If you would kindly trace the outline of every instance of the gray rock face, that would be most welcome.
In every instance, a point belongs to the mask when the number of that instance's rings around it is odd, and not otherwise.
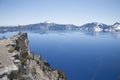
[[[51,67],[49,63],[41,58],[41,56],[36,55],[32,53],[30,53],[29,44],[28,38],[27,37],[27,33],[23,33],[19,34],[11,38],[5,40],[1,40],[0,43],[0,50],[2,49],[3,51],[0,56],[0,66],[4,66],[0,68],[0,80],[2,79],[13,80],[13,79],[16,80],[66,80],[66,77],[63,71],[59,70],[56,70],[52,68]],[[2,57],[4,57],[5,61],[4,61]],[[4,42],[5,44],[2,43]]]
[[[18,52],[19,50],[21,55],[20,56],[22,57],[26,57],[30,55],[29,44],[28,40],[27,33],[22,33],[24,34],[20,34],[17,36],[16,43],[17,45],[16,46],[18,50]]]

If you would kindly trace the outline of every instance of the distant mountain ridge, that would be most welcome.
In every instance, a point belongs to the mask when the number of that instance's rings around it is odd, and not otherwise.
[[[85,24],[81,26],[77,26],[72,24],[57,24],[49,21],[45,21],[45,22],[34,24],[22,25],[22,29],[25,30],[82,30],[87,31],[102,32],[100,31],[107,32],[111,32],[120,31],[120,23],[117,22],[112,25],[107,25],[102,23],[94,22]],[[0,26],[0,32],[15,31],[19,30],[19,27],[17,26],[6,26],[8,27],[4,26]]]
[[[120,31],[120,23],[117,22],[112,25],[108,25],[100,23],[94,22],[92,23],[88,23],[81,26],[82,30],[89,31],[93,31],[98,32],[103,31],[107,31],[111,32],[116,31]]]

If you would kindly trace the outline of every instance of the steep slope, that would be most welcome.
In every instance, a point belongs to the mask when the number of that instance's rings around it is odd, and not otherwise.
[[[111,26],[100,23],[94,22],[92,23],[88,23],[84,25],[81,26],[82,30],[89,31],[97,31],[95,32],[104,31],[110,31]]]
[[[1,52],[0,59],[0,80],[14,80],[12,79],[17,80],[66,80],[66,77],[63,71],[59,70],[56,70],[51,67],[49,63],[41,58],[41,56],[35,55],[36,54],[30,52],[29,46],[29,42],[27,37],[27,33],[19,33],[19,34],[13,37],[6,39],[1,40],[0,43],[0,48]]]
[[[120,31],[120,23],[116,22],[116,23],[112,25],[113,29],[116,31]]]

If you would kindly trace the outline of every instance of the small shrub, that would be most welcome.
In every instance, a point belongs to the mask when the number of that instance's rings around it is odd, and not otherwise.
[[[13,53],[14,52],[14,48],[10,48],[8,51],[9,53]]]
[[[37,60],[36,61],[36,62],[39,66],[40,62]]]
[[[35,58],[34,59],[35,56],[33,52],[33,54],[33,61]]]
[[[22,65],[24,65],[26,61],[26,59],[22,57],[20,59]]]
[[[63,79],[67,80],[66,73],[65,75],[64,71],[60,70],[58,70],[59,77]]]
[[[6,47],[12,46],[11,45],[11,44],[7,44]]]
[[[33,72],[33,74],[36,74],[37,73],[34,65],[32,68]]]

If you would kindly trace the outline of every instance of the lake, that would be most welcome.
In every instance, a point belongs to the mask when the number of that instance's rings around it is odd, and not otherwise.
[[[93,32],[75,31],[41,31],[37,30],[39,31],[27,31],[29,39],[31,51],[37,54],[41,54],[43,58],[44,59],[50,63],[50,64],[53,68],[63,70],[67,76],[67,79],[70,80],[120,80],[120,33],[118,32],[113,32],[115,33],[109,32]],[[0,33],[0,37],[5,36],[5,37],[9,37],[15,34],[17,34],[17,32],[8,32],[6,33]]]

